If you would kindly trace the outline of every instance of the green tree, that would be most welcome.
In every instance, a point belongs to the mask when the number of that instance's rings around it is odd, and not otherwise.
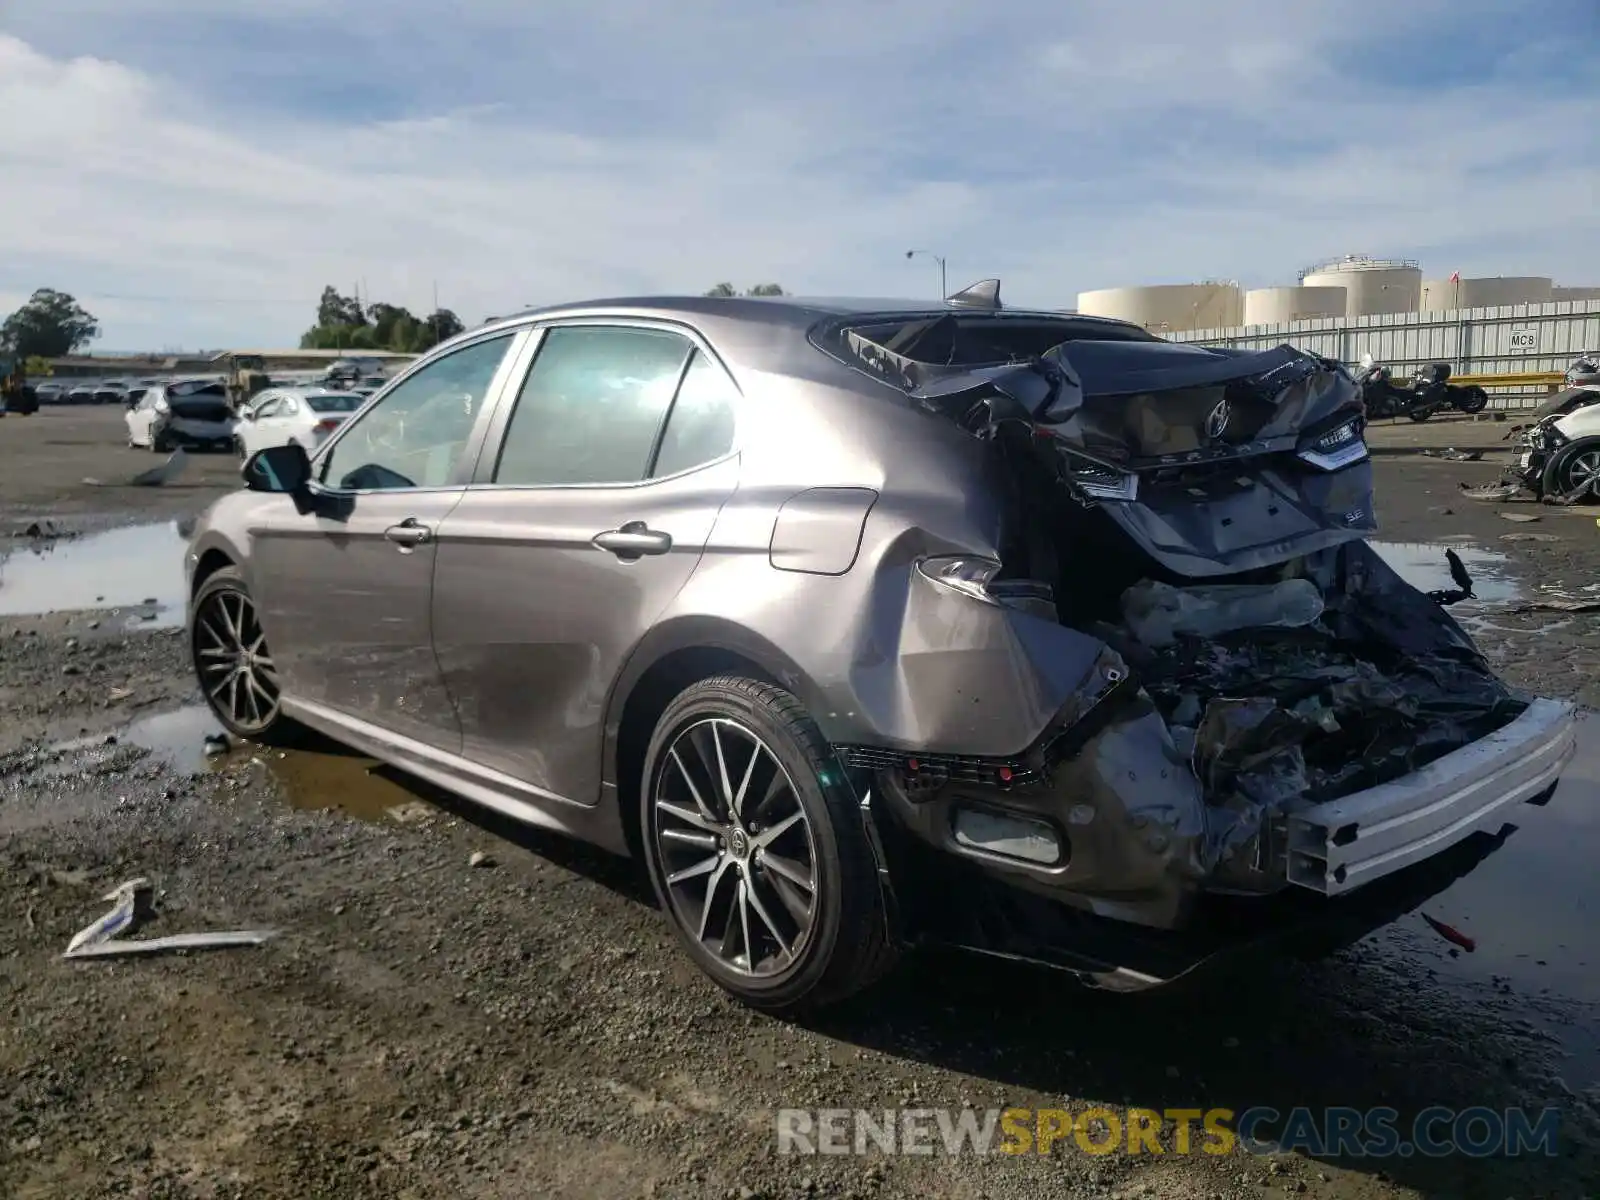
[[[302,335],[299,345],[305,349],[391,350],[406,353],[420,353],[463,331],[464,325],[453,311],[441,308],[426,317],[418,317],[403,306],[380,302],[371,303],[364,310],[354,298],[341,295],[335,287],[324,287],[317,309],[317,323]]]
[[[36,289],[28,301],[8,317],[0,328],[0,347],[8,354],[23,358],[57,358],[71,353],[92,341],[101,332],[97,320],[69,294],[46,288]]]

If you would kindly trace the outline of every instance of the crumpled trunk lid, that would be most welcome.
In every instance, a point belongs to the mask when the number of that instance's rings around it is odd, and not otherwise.
[[[1035,363],[967,371],[937,370],[910,395],[997,436],[1026,423],[1033,435],[1033,449],[1082,506],[1096,506],[1159,565],[1182,577],[1197,578],[1254,570],[1364,537],[1376,529],[1370,467],[1360,433],[1364,423],[1357,388],[1342,366],[1287,346],[1251,354],[1157,342],[1076,341],[1056,348]],[[1344,438],[1323,448],[1322,438]],[[975,419],[974,403],[987,411]]]

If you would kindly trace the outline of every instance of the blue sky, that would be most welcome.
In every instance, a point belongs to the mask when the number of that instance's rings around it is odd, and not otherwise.
[[[1596,0],[1359,0],[1282,2],[833,0],[778,6],[739,0],[465,0],[452,8],[399,0],[9,0],[0,10],[0,155],[10,177],[0,192],[0,305],[9,310],[37,285],[71,290],[102,319],[106,348],[291,344],[308,323],[325,282],[422,309],[438,296],[470,322],[526,303],[770,281],[810,294],[929,294],[936,268],[903,256],[913,246],[945,254],[952,286],[998,274],[1012,302],[1069,306],[1080,289],[1231,277],[1249,286],[1288,282],[1306,262],[1349,252],[1421,258],[1426,274],[1551,274],[1564,284],[1600,284],[1600,76],[1587,68],[1600,27]]]

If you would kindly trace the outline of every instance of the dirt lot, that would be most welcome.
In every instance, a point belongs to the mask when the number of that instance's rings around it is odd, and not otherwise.
[[[1473,953],[1457,951],[1413,913],[1349,951],[1318,963],[1260,962],[1180,994],[1125,998],[1081,992],[1047,972],[943,956],[917,956],[849,1008],[801,1025],[755,1015],[731,1002],[687,965],[630,864],[497,822],[328,744],[283,754],[242,747],[209,759],[178,635],[177,535],[170,527],[237,482],[233,459],[195,457],[178,484],[153,490],[114,486],[158,459],[121,446],[118,411],[52,409],[0,422],[0,562],[0,693],[0,1197],[988,1196],[1585,1196],[1600,1177],[1600,938],[1596,928],[1600,782],[1593,732],[1569,782],[1472,875],[1424,908],[1477,940]],[[1051,1156],[779,1157],[772,1111],[780,1107],[1086,1107],[1397,1109],[1403,1118],[1426,1106],[1560,1109],[1559,1154],[1537,1158],[1086,1155],[1067,1140]],[[1443,421],[1375,431],[1384,537],[1392,553],[1443,580],[1443,544],[1464,552],[1484,600],[1458,609],[1511,680],[1600,706],[1600,615],[1511,611],[1551,591],[1591,597],[1600,578],[1600,513],[1461,499],[1456,482],[1492,479],[1504,459],[1502,424]],[[100,895],[135,874],[155,881],[160,915],[151,933],[268,926],[283,933],[264,948],[74,964],[58,958],[72,933],[104,910]],[[1487,448],[1483,461],[1458,464],[1419,453],[1444,446]]]

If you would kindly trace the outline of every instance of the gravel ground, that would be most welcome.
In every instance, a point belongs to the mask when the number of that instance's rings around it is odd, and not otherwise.
[[[1125,998],[1082,992],[1047,972],[944,955],[914,955],[883,984],[845,1008],[799,1024],[756,1015],[729,1001],[686,962],[629,863],[513,827],[322,742],[286,754],[244,746],[208,759],[177,632],[164,626],[169,585],[106,573],[107,609],[0,617],[0,1114],[0,1197],[988,1196],[1589,1196],[1600,1173],[1600,937],[1592,926],[1595,775],[1590,761],[1588,810],[1565,790],[1437,909],[1480,942],[1462,955],[1412,915],[1330,960],[1267,963],[1179,994]],[[1563,1113],[1559,1156],[1521,1160],[1082,1153],[1065,1142],[1052,1156],[778,1156],[772,1115],[778,1107],[1083,1107],[1094,1104],[1156,1108],[1556,1106]],[[1469,547],[1523,599],[1600,582],[1600,513],[1465,501],[1455,485],[1497,475],[1504,425],[1433,422],[1375,431],[1385,540]],[[119,412],[51,409],[0,423],[0,555],[0,613],[24,565],[71,553],[88,539],[25,537],[35,521],[69,532],[190,516],[236,478],[233,460],[195,458],[180,487],[139,489],[79,483],[126,478],[156,459],[120,446]],[[1511,603],[1463,608],[1508,677],[1544,692],[1600,705],[1600,616],[1510,612]],[[155,882],[159,916],[150,933],[266,927],[283,933],[263,948],[145,959],[61,962],[71,934],[104,910],[100,895],[135,874]],[[1417,451],[1446,445],[1488,447],[1481,463],[1442,462]],[[1501,540],[1534,531],[1556,540]]]

